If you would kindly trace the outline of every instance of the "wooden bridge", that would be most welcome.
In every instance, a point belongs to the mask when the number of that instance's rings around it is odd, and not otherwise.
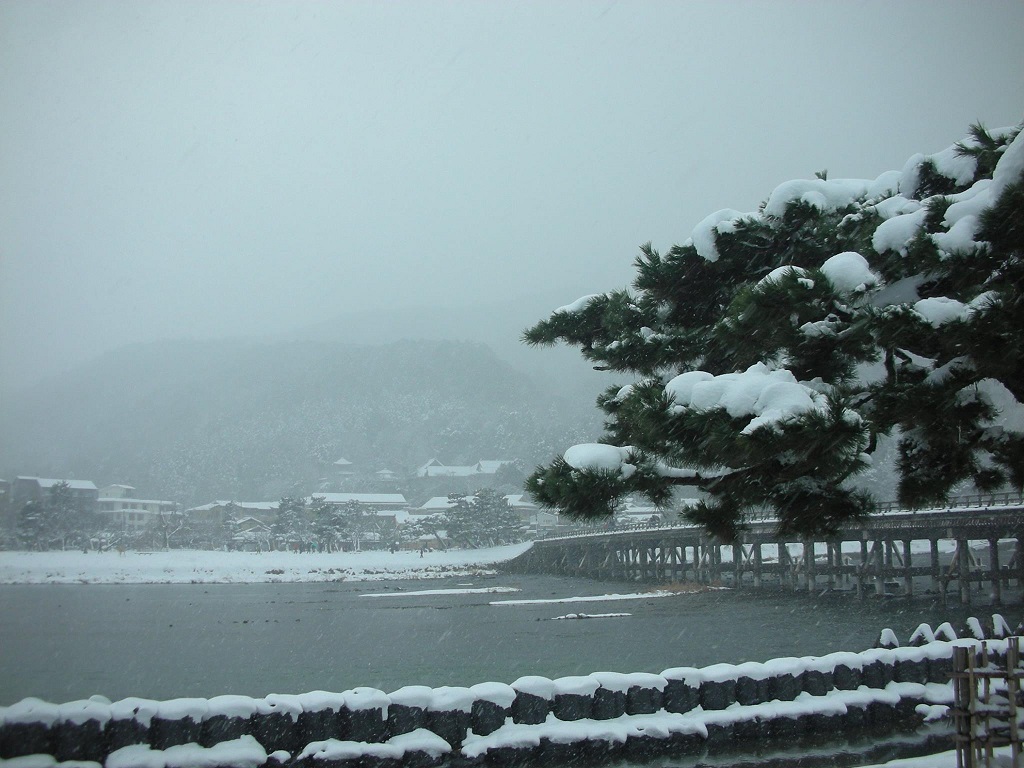
[[[593,579],[663,583],[688,582],[756,588],[772,586],[816,593],[827,589],[852,591],[863,598],[867,593],[912,596],[923,591],[940,594],[944,603],[952,587],[962,603],[971,604],[975,593],[985,593],[994,605],[1024,598],[1024,499],[1019,493],[959,497],[943,508],[911,511],[884,504],[865,522],[844,527],[831,537],[814,540],[778,536],[774,519],[754,521],[732,545],[720,542],[693,525],[636,525],[614,528],[591,525],[560,530],[536,541],[531,549],[507,565],[512,571],[585,577]]]

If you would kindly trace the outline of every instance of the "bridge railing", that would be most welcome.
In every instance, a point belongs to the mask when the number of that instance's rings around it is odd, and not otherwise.
[[[874,514],[883,515],[905,514],[912,515],[921,512],[949,511],[956,509],[982,509],[1019,506],[1024,506],[1024,494],[1016,491],[990,494],[973,494],[950,497],[944,505],[913,509],[908,509],[895,500],[876,504]],[[660,529],[669,530],[693,529],[699,527],[689,523],[654,522],[624,523],[615,524],[611,522],[593,523],[584,523],[556,529],[538,537],[538,540],[553,539],[578,538],[619,533],[638,532],[647,532]],[[751,516],[753,522],[768,523],[777,520],[772,512],[766,510]]]
[[[1016,492],[1003,492],[1005,493],[961,495],[950,497],[945,504],[936,505],[914,509],[907,509],[896,501],[883,502],[876,505],[876,512],[882,513],[889,512],[904,512],[911,513],[928,509],[935,509],[948,510],[960,508],[982,508],[1021,505],[1024,501],[1024,494]]]

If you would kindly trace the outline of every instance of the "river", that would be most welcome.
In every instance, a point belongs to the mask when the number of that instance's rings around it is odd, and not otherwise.
[[[659,672],[665,668],[861,650],[871,646],[883,627],[891,627],[904,642],[919,622],[961,621],[971,612],[922,600],[874,599],[861,602],[850,596],[814,598],[782,592],[718,591],[635,600],[491,606],[493,600],[540,599],[636,592],[637,586],[543,576],[500,575],[486,578],[420,581],[201,585],[0,585],[0,705],[31,695],[59,703],[98,694],[114,699],[133,696],[161,699],[234,693],[252,696],[369,686],[388,691],[407,684],[468,685],[485,681],[509,682],[527,673],[554,677],[606,670]],[[411,590],[516,587],[516,594],[407,595]],[[569,613],[629,613],[623,617],[551,620]],[[365,597],[383,591],[391,597]],[[1020,617],[1007,613],[1011,626]]]

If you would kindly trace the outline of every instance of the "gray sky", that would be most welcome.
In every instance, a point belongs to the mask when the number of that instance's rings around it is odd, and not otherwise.
[[[0,7],[0,376],[14,384],[126,343],[166,338],[283,333],[351,311],[522,298],[541,291],[565,299],[627,284],[638,244],[651,239],[660,249],[685,239],[696,222],[717,208],[753,209],[777,184],[827,167],[831,176],[870,177],[958,140],[975,119],[995,128],[1024,118],[1024,3],[485,2],[272,2],[7,2]]]

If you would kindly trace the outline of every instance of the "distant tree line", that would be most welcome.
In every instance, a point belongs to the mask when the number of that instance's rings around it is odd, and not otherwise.
[[[145,529],[125,529],[120,522],[106,520],[99,514],[80,508],[67,482],[54,484],[44,499],[27,502],[17,515],[14,533],[5,546],[34,550],[71,549],[224,549],[247,548],[259,550],[283,549],[326,552],[370,548],[399,549],[417,541],[430,548],[453,546],[475,548],[516,542],[525,538],[525,527],[499,491],[485,487],[472,495],[450,494],[450,508],[432,515],[412,516],[399,526],[395,516],[378,513],[373,507],[353,500],[340,505],[327,502],[321,495],[307,500],[286,495],[279,501],[273,522],[244,527],[246,512],[241,506],[229,502],[218,519],[202,519],[178,512],[156,514]]]

